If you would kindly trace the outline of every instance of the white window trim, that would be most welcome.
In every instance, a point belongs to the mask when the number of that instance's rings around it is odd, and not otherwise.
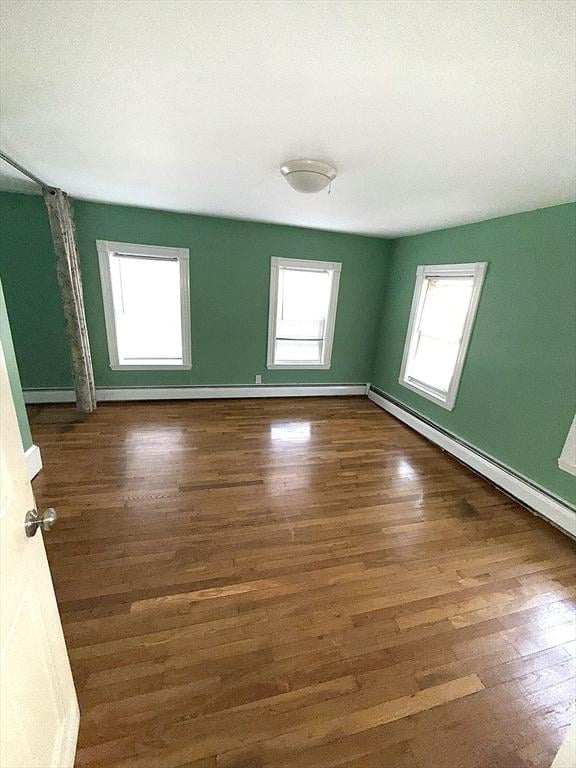
[[[272,257],[271,262],[267,356],[267,368],[288,370],[305,369],[330,369],[338,298],[341,267],[341,263],[324,261],[318,261]],[[323,363],[311,363],[307,362],[286,364],[274,362],[274,357],[276,334],[276,326],[278,295],[279,269],[283,268],[324,271],[333,270],[332,289],[325,330],[323,349]]]
[[[115,371],[132,370],[186,370],[191,368],[191,339],[190,316],[189,271],[189,250],[185,248],[136,244],[101,240],[96,240],[98,253],[107,339],[109,352],[110,368]],[[117,252],[152,258],[177,259],[179,263],[183,360],[182,364],[140,364],[132,365],[120,363],[118,350],[110,268],[110,256]]]
[[[576,476],[576,415],[573,420],[570,428],[561,454],[558,460],[558,464],[559,468],[575,476]]]
[[[431,401],[450,411],[454,407],[477,311],[487,266],[487,262],[435,265],[422,265],[417,268],[416,279],[400,374],[399,383]],[[418,321],[421,309],[422,294],[422,287],[426,278],[447,276],[454,277],[474,277],[472,293],[463,331],[453,376],[447,394],[442,393],[419,382],[406,380],[406,371],[412,340],[413,331]]]

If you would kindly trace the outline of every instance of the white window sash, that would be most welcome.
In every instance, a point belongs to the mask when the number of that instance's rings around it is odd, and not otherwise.
[[[335,262],[288,259],[273,257],[271,263],[267,357],[267,369],[330,369],[338,298],[341,263]],[[332,279],[330,299],[322,341],[322,361],[317,363],[306,361],[293,361],[289,363],[275,363],[275,349],[277,337],[277,321],[279,272],[282,268],[291,270],[332,272]]]
[[[415,285],[399,378],[399,383],[448,410],[453,410],[473,329],[487,266],[486,262],[438,265],[422,265],[417,268]],[[465,321],[459,344],[457,357],[450,383],[447,391],[440,390],[408,375],[408,370],[420,333],[420,323],[426,296],[423,289],[427,280],[436,277],[473,277],[473,286]]]
[[[163,246],[155,246],[98,240],[96,240],[98,254],[110,366],[111,370],[186,370],[191,368],[191,333],[189,277],[189,249]],[[116,318],[113,298],[111,274],[111,259],[116,257],[127,258],[156,259],[166,261],[177,261],[179,265],[182,345],[182,361],[169,362],[172,358],[167,358],[158,363],[159,358],[153,358],[155,363],[145,363],[143,358],[138,358],[138,362],[128,364],[120,361],[117,340]]]

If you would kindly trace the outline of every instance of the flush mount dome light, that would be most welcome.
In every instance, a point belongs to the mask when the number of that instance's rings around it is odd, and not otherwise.
[[[336,178],[337,172],[336,168],[324,162],[313,160],[301,160],[289,161],[283,164],[280,169],[282,174],[293,189],[299,192],[306,193],[316,193],[322,190],[332,181]]]

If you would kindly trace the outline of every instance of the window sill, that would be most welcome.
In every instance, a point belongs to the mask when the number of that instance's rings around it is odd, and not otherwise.
[[[405,387],[445,409],[450,411],[454,408],[456,396],[456,392],[447,394],[446,399],[425,388],[399,378],[399,383]]]
[[[163,371],[174,370],[191,370],[191,364],[169,365],[160,365],[162,364],[154,365],[130,365],[110,364],[110,368],[112,371],[145,370]]]
[[[269,370],[279,369],[280,370],[327,370],[331,368],[331,363],[323,364],[304,363],[298,364],[269,363],[268,363],[266,368]]]

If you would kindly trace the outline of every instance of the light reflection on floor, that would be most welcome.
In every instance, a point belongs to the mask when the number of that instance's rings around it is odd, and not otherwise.
[[[154,472],[160,469],[169,469],[173,467],[173,454],[184,451],[190,444],[190,436],[185,428],[175,425],[168,427],[148,425],[144,427],[132,427],[127,429],[124,438],[125,471],[141,471],[142,467],[150,469],[153,461]]]
[[[416,469],[405,459],[402,458],[398,460],[396,467],[396,475],[403,478],[410,479],[417,479],[418,473]]]
[[[270,430],[270,437],[273,442],[282,442],[299,443],[308,442],[311,437],[311,426],[310,422],[298,421],[300,422],[279,422],[271,425]]]
[[[271,496],[282,495],[307,488],[312,480],[312,467],[310,463],[301,459],[294,463],[287,459],[291,454],[290,448],[303,445],[309,442],[312,436],[310,421],[297,421],[295,422],[275,422],[270,425],[270,439],[274,450],[269,462],[270,470],[265,478],[266,490]]]

